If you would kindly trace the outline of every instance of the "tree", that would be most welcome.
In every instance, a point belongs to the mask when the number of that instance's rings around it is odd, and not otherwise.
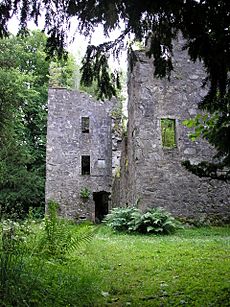
[[[49,69],[50,76],[49,77],[49,86],[52,87],[59,87],[76,88],[75,80],[75,76],[74,75],[77,68],[75,61],[75,59],[70,53],[66,59],[58,59],[56,58],[55,60],[51,61]]]
[[[0,118],[0,204],[1,210],[5,213],[16,211],[17,215],[22,215],[29,211],[29,207],[44,209],[45,197],[45,166],[46,146],[47,110],[48,91],[49,79],[49,68],[52,60],[47,60],[47,55],[45,48],[47,39],[44,33],[36,31],[23,38],[13,36],[0,40]],[[65,61],[59,62],[56,60],[55,65],[59,65],[61,73],[63,67],[62,79],[59,80],[59,85],[66,86],[72,78],[71,69],[67,70]]]
[[[45,12],[45,29],[49,36],[47,46],[51,55],[56,54],[61,55],[64,48],[69,25],[73,16],[77,16],[78,22],[76,26],[79,32],[89,35],[97,24],[103,24],[105,35],[117,27],[121,21],[125,24],[125,28],[119,37],[113,42],[105,43],[98,46],[89,45],[83,61],[82,83],[89,85],[96,80],[101,97],[114,95],[119,84],[119,75],[109,73],[108,68],[107,56],[110,51],[117,55],[123,45],[125,36],[133,34],[136,40],[141,40],[149,38],[150,42],[147,54],[152,57],[155,65],[155,75],[159,77],[169,76],[173,68],[171,58],[173,54],[173,48],[172,41],[180,30],[186,41],[184,48],[187,49],[192,60],[202,60],[207,74],[205,82],[210,84],[210,89],[207,95],[200,104],[200,108],[208,111],[217,119],[215,124],[209,126],[209,132],[205,131],[206,137],[218,150],[218,161],[215,165],[216,169],[230,166],[230,131],[229,116],[230,110],[229,96],[230,44],[230,0],[176,0],[172,1],[152,0],[117,0],[113,1],[105,0],[88,0],[84,1],[76,0],[49,1],[45,0],[34,1],[26,0],[5,0],[0,7],[1,22],[0,27],[0,36],[7,35],[7,24],[13,14],[19,13],[20,17],[20,32],[25,34],[27,22],[31,17],[36,23],[41,11]],[[167,52],[168,58],[163,56]],[[225,177],[230,177],[228,172]],[[202,175],[208,175],[205,171]]]
[[[44,207],[45,160],[46,124],[46,110],[48,86],[49,62],[46,61],[46,55],[45,51],[46,39],[45,35],[39,32],[35,32],[25,38],[15,37],[0,40],[0,61],[1,65],[0,72],[0,96],[1,107],[0,148],[1,165],[0,172],[0,202],[1,210],[5,213],[16,211],[19,215],[23,212],[28,211],[28,207]]]

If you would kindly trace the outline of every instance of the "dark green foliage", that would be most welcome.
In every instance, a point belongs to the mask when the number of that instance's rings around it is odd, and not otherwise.
[[[224,180],[225,181],[230,179],[230,172],[229,170],[224,163],[212,163],[205,161],[203,161],[197,164],[190,164],[192,163],[188,160],[186,160],[182,162],[182,164],[187,170],[191,171],[195,174],[200,177],[209,177],[213,179],[222,180]]]
[[[47,99],[49,64],[45,59],[46,55],[44,50],[46,43],[46,36],[40,32],[35,32],[25,38],[13,37],[0,40],[0,47],[2,51],[0,57],[1,66],[0,71],[0,100],[1,112],[0,139],[0,205],[2,214],[12,214],[13,210],[19,217],[29,211],[29,207],[37,207],[44,206],[45,161],[46,126],[47,112]]]
[[[47,37],[40,30],[30,33],[24,38],[11,36],[0,40],[0,148],[0,214],[23,217],[28,213],[30,207],[37,208],[40,212],[44,211],[45,201],[45,168],[47,113],[48,85],[49,85],[49,66],[57,67],[59,74],[52,74],[52,82],[56,82],[62,86],[71,85],[73,69],[73,62],[70,57],[67,64],[64,60],[52,62],[46,60],[47,55],[45,51]]]
[[[77,253],[81,245],[90,241],[94,233],[92,226],[82,225],[75,225],[68,221],[60,220],[57,216],[57,207],[55,203],[51,203],[49,213],[43,223],[28,219],[23,222],[17,223],[10,220],[5,220],[1,221],[0,242],[0,306],[77,306],[80,300],[85,302],[86,305],[90,305],[95,294],[96,286],[95,282],[97,278],[92,270],[85,265],[81,264],[80,257]]]
[[[110,99],[112,96],[116,96],[116,89],[120,90],[120,81],[118,72],[113,73],[109,72],[108,57],[105,53],[110,48],[105,44],[98,47],[89,45],[87,49],[86,54],[82,62],[82,66],[81,70],[82,74],[81,81],[81,85],[88,87],[92,86],[94,82],[96,82],[97,88],[97,98],[102,99],[105,97]]]
[[[203,0],[199,1],[193,0],[188,1],[180,0],[171,1],[153,0],[138,1],[130,0],[117,0],[113,1],[103,0],[90,0],[82,1],[66,0],[62,1],[46,0],[31,1],[27,0],[8,0],[0,3],[0,38],[8,34],[7,25],[12,16],[18,13],[20,20],[20,28],[19,32],[25,34],[28,20],[33,19],[36,23],[42,10],[45,14],[45,29],[49,36],[47,43],[50,55],[62,57],[65,47],[66,37],[69,30],[71,19],[74,15],[79,20],[75,29],[89,38],[95,26],[102,24],[106,35],[119,26],[120,21],[126,26],[118,39],[113,42],[104,43],[97,46],[89,46],[83,64],[82,84],[89,85],[96,84],[98,88],[97,96],[101,98],[110,97],[116,93],[116,82],[119,86],[119,79],[116,75],[109,72],[107,60],[108,54],[113,53],[116,57],[124,44],[124,37],[132,35],[139,41],[148,40],[148,46],[147,55],[153,58],[155,69],[155,76],[160,77],[169,76],[173,68],[171,59],[173,54],[173,48],[172,41],[180,31],[185,39],[184,48],[188,50],[190,57],[193,61],[202,60],[207,76],[205,83],[209,85],[210,89],[208,94],[199,106],[213,115],[214,111],[218,114],[219,120],[216,127],[210,127],[207,139],[217,148],[219,161],[215,164],[217,168],[223,164],[229,168],[230,160],[229,142],[230,138],[229,123],[229,101],[230,37],[229,33],[230,15],[230,0]]]
[[[63,219],[59,218],[57,214],[58,208],[58,204],[52,201],[50,201],[48,205],[48,213],[45,217],[45,231],[41,239],[39,246],[39,253],[41,253],[45,256],[58,259],[65,259],[66,256],[76,250],[81,245],[90,241],[95,233],[95,227],[92,227],[92,225],[84,224],[79,225],[78,228],[74,229],[72,223]]]
[[[179,227],[179,223],[174,219],[170,213],[161,208],[155,208],[151,209],[144,213],[143,213],[138,209],[134,207],[130,207],[126,208],[116,208],[112,209],[110,213],[106,216],[104,222],[110,227],[117,231],[124,231],[141,233],[145,234],[149,233],[160,234],[169,234],[174,232]]]
[[[140,210],[134,207],[128,207],[126,208],[113,208],[110,213],[106,216],[103,222],[104,222],[109,226],[112,228],[117,231],[127,231],[129,230],[129,226],[132,222],[136,217],[140,218],[141,216]]]
[[[211,84],[213,90],[219,88],[220,92],[224,92],[226,87],[227,73],[229,69],[229,16],[228,14],[230,7],[229,1],[224,0],[188,1],[179,0],[175,1],[163,1],[159,0],[153,1],[118,1],[108,2],[107,0],[67,1],[46,1],[42,0],[36,1],[36,5],[28,1],[11,1],[10,0],[1,4],[0,9],[2,16],[2,22],[0,28],[0,35],[2,36],[7,33],[7,24],[11,16],[8,11],[14,8],[13,13],[19,13],[21,20],[20,24],[22,32],[25,32],[27,21],[32,18],[36,22],[43,4],[45,10],[45,28],[49,34],[48,44],[53,55],[57,49],[59,54],[64,51],[67,32],[70,22],[71,16],[77,16],[79,22],[77,30],[87,36],[93,31],[93,27],[103,23],[105,34],[107,34],[119,25],[119,21],[125,21],[125,28],[121,36],[114,42],[102,44],[98,47],[92,46],[88,49],[88,61],[92,60],[91,56],[92,50],[100,50],[101,54],[111,50],[116,54],[119,49],[124,43],[123,38],[127,35],[134,33],[136,40],[142,40],[150,37],[150,47],[148,53],[149,57],[153,55],[156,66],[156,75],[161,77],[171,72],[172,66],[170,57],[172,52],[172,40],[180,29],[187,41],[186,46],[192,59],[203,59]],[[84,68],[89,72],[89,65]],[[93,56],[98,57],[98,51]],[[169,57],[164,57],[165,51]]]
[[[209,101],[211,108],[211,115],[204,115],[198,114],[195,118],[188,120],[184,121],[184,123],[188,128],[192,128],[194,129],[190,136],[191,140],[195,140],[200,137],[204,137],[209,143],[216,147],[217,153],[214,157],[212,162],[203,161],[197,165],[193,165],[188,161],[183,162],[183,165],[189,170],[201,177],[209,177],[222,180],[229,180],[230,178],[230,128],[230,99],[229,84],[228,87],[228,92],[222,97],[218,93],[213,99],[213,104]],[[221,105],[222,111],[218,110],[218,105]],[[204,99],[204,102],[210,98],[209,95]]]

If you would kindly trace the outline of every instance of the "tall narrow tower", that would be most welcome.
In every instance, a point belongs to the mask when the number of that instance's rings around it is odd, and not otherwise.
[[[101,220],[106,213],[108,212],[112,177],[112,152],[111,119],[110,114],[114,103],[108,101],[104,102],[96,101],[87,94],[60,88],[53,88],[49,90],[48,113],[47,144],[46,169],[46,202],[53,200],[60,204],[60,215],[74,219],[90,219],[94,221]]]

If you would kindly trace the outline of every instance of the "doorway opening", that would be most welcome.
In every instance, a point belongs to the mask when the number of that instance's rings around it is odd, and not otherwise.
[[[103,219],[108,213],[108,209],[109,197],[110,193],[103,191],[99,191],[101,192],[94,192],[93,195],[93,199],[95,203],[95,221],[96,223],[100,223]]]

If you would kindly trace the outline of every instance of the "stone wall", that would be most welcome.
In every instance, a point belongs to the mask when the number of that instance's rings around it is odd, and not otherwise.
[[[129,68],[128,92],[129,96],[128,107],[128,128],[127,135],[121,142],[120,119],[116,117],[114,111],[115,101],[98,102],[86,94],[61,88],[49,89],[47,142],[46,181],[46,201],[55,200],[60,204],[60,215],[75,219],[90,219],[94,221],[101,218],[111,206],[124,206],[138,202],[139,207],[144,210],[150,207],[163,207],[177,216],[195,220],[209,219],[213,220],[222,219],[228,220],[230,216],[229,208],[230,188],[228,183],[207,178],[202,179],[190,173],[181,166],[181,161],[188,160],[197,163],[203,160],[210,160],[215,152],[205,140],[190,141],[188,135],[189,129],[182,125],[183,120],[193,117],[199,112],[197,108],[198,103],[205,95],[207,91],[201,87],[205,74],[201,64],[191,62],[185,51],[181,51],[182,42],[178,40],[175,44],[174,53],[174,70],[171,77],[171,81],[156,79],[153,75],[154,67],[151,59],[147,58],[143,52],[136,52],[137,60],[131,72]],[[162,144],[161,122],[163,118],[172,119],[176,122],[176,146],[172,148],[165,148]],[[90,156],[90,174],[82,175],[82,156]],[[89,117],[89,129],[87,133],[82,132],[82,117]],[[90,190],[90,199],[84,200],[80,195],[83,188]],[[112,191],[112,205],[109,196]],[[112,184],[112,172],[114,177]]]
[[[188,128],[184,127],[182,123],[185,119],[195,116],[198,111],[197,106],[206,93],[206,89],[201,88],[202,80],[206,77],[201,64],[191,62],[186,52],[181,50],[182,42],[176,41],[174,51],[174,70],[171,77],[171,81],[154,78],[154,73],[153,61],[145,56],[145,52],[136,52],[137,60],[133,68],[129,73],[128,91],[129,95],[128,110],[128,136],[126,153],[121,164],[120,193],[120,206],[127,203],[132,204],[140,199],[139,205],[144,210],[149,207],[161,206],[170,211],[175,215],[195,219],[209,219],[229,218],[230,187],[226,182],[209,179],[202,179],[185,170],[181,165],[181,161],[188,160],[197,163],[203,160],[209,160],[215,151],[203,140],[197,140],[193,143],[188,137]],[[176,147],[170,149],[162,147],[161,124],[161,118],[175,119],[176,125]]]
[[[80,92],[57,88],[49,90],[48,113],[47,146],[46,169],[46,201],[51,200],[57,201],[60,205],[60,213],[62,216],[69,217],[76,219],[83,219],[88,218],[95,221],[95,203],[93,197],[97,192],[105,192],[109,195],[111,191],[112,177],[112,147],[111,124],[111,118],[110,114],[115,102],[103,102],[97,101],[85,94]],[[81,157],[85,155],[90,157],[90,175],[82,175]],[[82,133],[82,117],[89,117],[89,133]],[[80,190],[86,188],[91,192],[88,200],[84,200],[80,195]]]

